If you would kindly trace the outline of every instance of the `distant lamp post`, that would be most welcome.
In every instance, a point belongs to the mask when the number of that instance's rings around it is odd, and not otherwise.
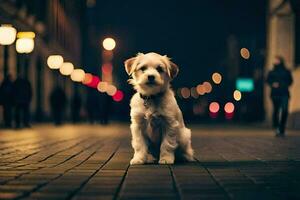
[[[16,37],[16,32],[17,32],[15,28],[11,25],[7,24],[4,24],[0,26],[0,45],[4,45],[4,77],[6,77],[8,73],[8,58],[9,56],[8,45],[10,45],[15,41]]]
[[[64,62],[64,60],[62,56],[60,55],[50,55],[47,60],[47,64],[50,69],[59,69],[62,65]]]
[[[112,38],[105,38],[102,43],[104,49],[110,51],[114,49],[116,45],[116,43],[114,39]]]

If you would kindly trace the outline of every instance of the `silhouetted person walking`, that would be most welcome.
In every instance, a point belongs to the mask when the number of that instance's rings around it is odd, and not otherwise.
[[[271,97],[273,104],[273,127],[276,128],[276,136],[284,136],[285,132],[285,128],[287,120],[288,114],[288,103],[290,95],[289,92],[289,87],[292,83],[293,82],[291,72],[287,69],[285,65],[284,60],[281,56],[276,56],[273,70],[270,71],[267,77],[267,82],[271,88]]]
[[[7,75],[7,77],[5,77],[0,87],[0,104],[4,105],[3,106],[4,127],[9,128],[12,126],[12,115],[14,99],[14,89],[12,80],[11,75]]]
[[[16,128],[20,128],[23,122],[23,126],[28,127],[30,127],[30,104],[32,97],[32,90],[31,85],[28,79],[21,77],[19,77],[15,80],[14,85],[15,107],[15,118]]]
[[[61,87],[57,86],[52,90],[52,91],[50,95],[50,102],[52,114],[55,125],[61,125],[62,123],[63,118],[65,110],[66,104],[66,96],[64,91]]]

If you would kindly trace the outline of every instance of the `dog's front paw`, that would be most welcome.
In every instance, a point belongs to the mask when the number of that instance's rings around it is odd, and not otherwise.
[[[130,164],[133,165],[141,165],[145,163],[145,160],[144,160],[140,158],[135,158],[135,157],[131,159]]]
[[[174,164],[174,158],[170,157],[163,157],[165,158],[161,158],[159,161],[159,164]]]

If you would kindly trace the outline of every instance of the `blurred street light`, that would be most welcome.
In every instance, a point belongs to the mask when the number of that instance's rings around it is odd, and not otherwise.
[[[35,33],[33,32],[19,32],[17,35],[16,47],[16,51],[19,53],[25,53],[27,54],[32,52],[34,48],[34,43]]]
[[[240,53],[241,57],[245,59],[249,59],[250,57],[250,53],[248,49],[246,48],[242,48],[240,51]]]
[[[234,112],[235,107],[233,103],[231,102],[229,102],[225,104],[224,109],[225,113],[230,114]]]
[[[117,91],[113,96],[113,100],[117,102],[123,101],[122,100],[124,96],[124,93],[122,91],[118,90]]]
[[[210,93],[212,90],[212,85],[208,82],[204,82],[203,85],[204,88],[206,93]]]
[[[113,85],[108,85],[107,88],[106,93],[110,96],[112,96],[116,94],[117,90],[117,88]]]
[[[233,96],[236,101],[240,101],[242,97],[242,95],[240,91],[239,90],[235,90],[233,94]]]
[[[213,103],[210,103],[209,107],[209,111],[212,113],[216,113],[219,112],[220,107],[219,104],[220,103],[215,102],[211,102]]]
[[[71,74],[71,80],[75,82],[81,82],[83,81],[85,77],[85,73],[84,70],[80,69],[75,69]]]
[[[103,93],[107,91],[108,83],[106,82],[99,82],[97,86],[98,91]]]
[[[15,28],[11,25],[7,24],[4,24],[0,26],[0,44],[3,45],[10,45],[14,42],[16,38],[16,34],[17,32]]]
[[[4,77],[6,77],[8,73],[8,62],[9,54],[8,45],[10,45],[15,41],[16,37],[16,32],[17,32],[15,28],[8,24],[5,24],[0,26],[0,45],[4,45],[4,59],[3,57],[4,62],[3,66],[4,70]]]
[[[184,86],[181,90],[181,96],[186,99],[190,97],[190,92],[189,88],[185,87]]]
[[[64,61],[63,57],[60,55],[50,55],[47,60],[47,64],[50,69],[59,69],[62,65]]]
[[[215,84],[220,84],[222,80],[222,77],[220,73],[216,72],[214,74],[213,72],[212,79]]]
[[[115,40],[112,38],[106,38],[104,39],[102,44],[104,49],[107,50],[111,51],[112,50],[115,48],[116,44]]]
[[[61,74],[66,76],[71,75],[74,69],[74,65],[70,62],[64,62],[59,69],[59,70]]]
[[[90,73],[85,73],[85,76],[82,82],[83,84],[87,85],[91,83],[93,79],[93,75]]]

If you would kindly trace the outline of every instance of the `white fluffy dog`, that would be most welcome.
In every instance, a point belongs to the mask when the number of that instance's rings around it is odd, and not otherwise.
[[[170,86],[170,82],[178,73],[178,68],[167,56],[163,56],[156,53],[150,53],[144,54],[140,53],[136,56],[125,61],[125,68],[127,73],[132,77],[128,82],[133,85],[136,92],[132,98],[130,103],[131,109],[131,122],[132,146],[134,150],[134,155],[129,164],[144,164],[147,160],[148,151],[158,159],[160,164],[173,164],[175,159],[175,152],[182,158],[188,161],[193,161],[193,150],[191,144],[191,133],[190,129],[186,128],[184,122],[183,117]]]

